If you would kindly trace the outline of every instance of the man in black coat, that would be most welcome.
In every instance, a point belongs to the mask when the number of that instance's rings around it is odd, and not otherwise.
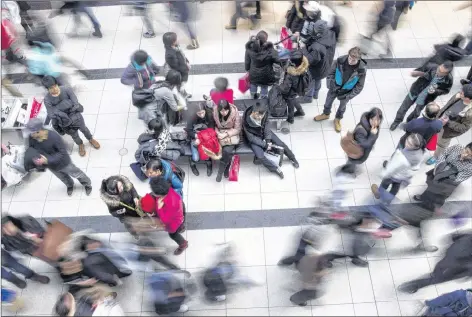
[[[407,119],[408,122],[418,117],[426,105],[434,100],[439,96],[449,93],[453,83],[453,78],[452,74],[453,66],[452,62],[447,61],[438,66],[434,64],[430,64],[423,68],[414,70],[411,74],[412,77],[419,77],[412,85],[409,92],[405,98],[397,112],[395,120],[390,126],[390,130],[394,131],[403,120],[405,115],[411,106],[416,103],[416,107]]]
[[[243,126],[244,134],[255,156],[254,161],[256,165],[259,161],[271,172],[275,173],[282,179],[285,177],[281,169],[266,157],[264,153],[271,150],[273,145],[283,148],[283,152],[290,160],[295,168],[299,168],[299,164],[294,155],[287,145],[276,136],[276,134],[271,131],[268,122],[268,110],[266,106],[256,103],[256,105],[248,108],[245,112],[243,118]]]
[[[40,153],[41,157],[33,161],[38,166],[42,166],[46,167],[67,186],[67,193],[70,197],[73,193],[74,183],[72,177],[77,178],[81,184],[85,187],[85,191],[86,195],[90,195],[92,188],[90,178],[81,170],[73,164],[65,144],[60,136],[56,132],[45,129],[41,120],[34,118],[29,121],[24,129],[24,135],[29,138],[29,146],[35,149]]]

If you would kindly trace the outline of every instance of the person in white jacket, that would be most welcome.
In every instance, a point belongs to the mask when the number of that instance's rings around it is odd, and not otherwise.
[[[382,200],[383,202],[390,203],[397,194],[402,184],[408,186],[409,183],[415,172],[419,169],[423,159],[426,143],[423,137],[418,134],[410,134],[406,140],[404,149],[397,149],[392,156],[381,174],[382,180],[380,187],[376,184],[371,185],[371,189],[375,197]],[[390,190],[388,193],[387,191],[390,186]]]

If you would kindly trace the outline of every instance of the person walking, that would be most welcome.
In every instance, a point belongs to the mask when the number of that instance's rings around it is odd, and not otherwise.
[[[60,9],[52,12],[49,16],[50,19],[57,15],[62,13],[64,9],[71,9],[71,13],[73,14],[74,22],[74,31],[76,35],[78,29],[82,23],[80,13],[86,14],[90,20],[94,28],[92,35],[99,38],[103,37],[101,30],[101,26],[98,20],[94,14],[92,9],[87,6],[87,2],[81,1],[67,1]]]
[[[472,126],[472,84],[463,85],[461,92],[453,96],[439,112],[438,116],[442,119],[444,126],[438,136],[437,148],[434,154],[427,162],[428,165],[435,164],[440,156],[448,147],[452,139],[468,132]]]
[[[257,20],[257,16],[251,15],[247,12],[247,10],[246,6],[249,4],[240,0],[235,0],[235,12],[232,16],[229,24],[225,26],[225,29],[230,30],[236,30],[237,28],[237,23],[240,18],[247,19],[249,19],[251,25],[250,28],[251,30],[255,28],[258,24]],[[260,15],[260,6],[259,8],[259,17]]]
[[[191,42],[187,47],[188,51],[189,50],[199,49],[199,43],[197,39],[196,30],[192,24],[191,17],[191,11],[189,5],[186,1],[173,1],[168,3],[177,11],[181,23],[183,23],[191,41]]]
[[[411,73],[411,77],[419,77],[412,85],[409,92],[405,98],[396,114],[395,121],[390,125],[390,130],[394,131],[403,120],[407,112],[412,105],[416,103],[416,107],[407,118],[407,122],[419,117],[422,111],[427,104],[435,100],[439,96],[449,93],[453,83],[453,79],[452,75],[453,65],[451,61],[447,61],[438,66],[434,64],[430,64],[423,68],[415,70]]]
[[[268,86],[274,84],[276,80],[275,77],[275,73],[273,67],[274,64],[280,64],[278,53],[275,49],[273,43],[268,41],[268,34],[264,31],[260,31],[256,36],[251,37],[248,43],[246,43],[245,62],[245,70],[249,73],[250,91],[251,95],[255,99],[259,98],[258,89],[260,86],[260,98],[267,98],[268,94]]]
[[[1,278],[13,284],[19,288],[22,289],[26,288],[27,284],[24,280],[18,277],[13,271],[23,275],[25,278],[43,284],[48,284],[50,281],[49,277],[37,273],[27,267],[23,265],[19,262],[8,252],[2,248],[1,251]]]
[[[396,1],[384,0],[383,3],[383,7],[378,16],[376,24],[374,30],[368,35],[364,37],[373,42],[373,35],[379,35],[382,31],[386,30],[388,26],[394,22],[396,8],[395,7]],[[388,38],[388,34],[386,32],[386,42],[384,46],[387,51],[379,57],[387,57],[392,55],[390,46],[390,42]]]
[[[66,185],[68,195],[71,196],[74,189],[74,182],[72,178],[77,178],[80,183],[84,186],[87,197],[92,191],[92,186],[90,178],[80,169],[74,165],[71,159],[66,146],[58,133],[45,129],[41,120],[37,118],[31,118],[24,128],[24,136],[28,137],[29,146],[41,153],[39,158],[34,159],[34,165],[48,168],[54,175]]]
[[[146,38],[153,38],[157,35],[155,33],[151,15],[149,11],[149,8],[147,3],[143,1],[139,1],[134,4],[133,9],[137,11],[142,18],[143,25],[146,31],[143,33],[143,37]]]
[[[341,132],[341,121],[346,110],[347,103],[363,91],[367,70],[366,68],[367,62],[361,58],[361,51],[359,47],[354,47],[349,50],[348,55],[340,56],[333,65],[326,79],[327,83],[328,91],[324,106],[323,113],[315,117],[314,120],[318,122],[329,119],[333,103],[335,99],[338,99],[340,103],[334,121],[334,125],[336,132]]]
[[[47,110],[48,115],[52,120],[53,127],[61,135],[67,134],[71,136],[74,141],[79,147],[79,152],[80,156],[86,156],[85,146],[78,132],[80,130],[95,149],[100,149],[100,144],[94,139],[92,134],[86,125],[82,115],[83,107],[79,102],[75,94],[71,88],[64,86],[59,86],[53,76],[45,76],[42,81],[43,85],[48,89],[48,92],[44,99],[44,104]]]
[[[383,119],[382,111],[378,108],[374,107],[368,112],[364,113],[361,117],[360,122],[356,126],[353,132],[353,140],[363,149],[363,154],[358,158],[354,158],[348,157],[347,163],[341,167],[338,173],[342,173],[349,174],[355,177],[356,170],[356,166],[364,163],[368,158],[378,138],[379,128]]]

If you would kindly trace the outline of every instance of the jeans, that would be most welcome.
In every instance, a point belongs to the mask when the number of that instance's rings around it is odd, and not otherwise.
[[[136,4],[134,8],[142,12],[142,20],[146,30],[146,32],[153,33],[154,33],[153,23],[152,23],[149,11],[146,3],[145,2],[141,2],[137,4]]]
[[[403,121],[404,117],[408,111],[411,106],[415,103],[416,97],[413,101],[410,97],[408,93],[397,112],[394,122],[399,123]],[[408,116],[407,121],[408,122],[420,116],[422,110],[424,109],[425,105],[423,105],[417,104],[415,108],[412,113]]]
[[[266,158],[264,154],[265,152],[263,148],[255,144],[251,144],[251,148],[255,155],[257,159],[261,161],[262,164],[271,172],[275,172],[278,170],[279,166],[274,165],[270,160]],[[291,160],[295,160],[295,157],[293,153],[284,142],[279,139],[274,133],[272,133],[271,138],[271,142],[275,145],[280,146],[284,148],[284,154]]]
[[[268,86],[266,85],[262,85],[250,84],[250,91],[251,95],[253,95],[257,93],[259,87],[261,88],[261,92],[260,94],[262,99],[268,96]]]
[[[1,266],[2,264],[1,272],[2,278],[12,283],[19,278],[10,271],[5,269],[6,268],[13,270],[18,273],[22,274],[27,279],[32,277],[35,273],[31,270],[19,262],[9,253],[6,250],[2,249],[1,254],[2,259],[1,260]]]
[[[196,145],[192,142],[190,146],[191,150],[191,158],[193,162],[198,162],[200,159],[198,149]]]
[[[381,183],[380,186],[386,190],[388,189],[391,184],[390,194],[394,195],[395,197],[400,189],[400,187],[401,183],[395,181],[390,178],[384,178]]]
[[[85,187],[91,187],[91,180],[82,170],[77,167],[71,162],[65,167],[61,169],[57,170],[51,170],[51,172],[63,182],[68,188],[73,188],[74,184],[72,177],[77,179]]]
[[[247,11],[243,9],[241,2],[242,1],[235,1],[235,5],[236,11],[232,17],[231,16],[230,24],[231,26],[235,26],[237,25],[237,21],[239,18],[243,18],[245,19],[249,18],[249,15]]]
[[[79,12],[85,13],[89,18],[93,25],[94,29],[100,29],[101,26],[93,12],[91,8],[87,7],[86,5],[81,2],[78,1],[78,5],[72,10],[73,16],[74,14],[74,20],[76,24],[76,28],[81,22],[80,21],[80,17]]]
[[[322,83],[322,79],[316,80],[314,79],[310,82],[309,87],[306,96],[311,97],[315,99],[318,99],[318,95],[321,88]]]
[[[80,115],[81,117],[79,124],[79,128],[72,131],[67,131],[68,133],[72,138],[77,145],[79,145],[83,144],[83,142],[79,135],[79,131],[81,131],[87,140],[89,140],[93,139],[93,136],[88,128],[85,124],[85,122],[82,115]]]
[[[325,103],[324,107],[323,114],[329,115],[331,113],[332,105],[337,96],[335,91],[334,93],[334,91],[330,89],[328,92]],[[336,113],[336,118],[338,119],[342,119],[344,114],[346,110],[347,102],[348,104],[349,99],[345,98],[340,100],[340,104]]]

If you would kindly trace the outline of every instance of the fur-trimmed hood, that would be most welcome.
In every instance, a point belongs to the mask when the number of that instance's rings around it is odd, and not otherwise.
[[[108,205],[106,206],[114,207],[118,207],[120,202],[120,196],[118,195],[113,195],[108,192],[107,193],[106,185],[106,181],[110,178],[106,178],[102,183],[102,185],[100,189],[100,196],[103,201]],[[128,192],[129,191],[133,188],[133,185],[128,178],[122,175],[119,175],[115,176],[110,176],[117,179],[116,180],[121,182],[123,183],[124,191]]]
[[[308,59],[304,56],[303,57],[302,62],[298,67],[290,66],[287,69],[287,73],[293,76],[299,76],[303,74],[307,71],[309,67],[309,63]]]

